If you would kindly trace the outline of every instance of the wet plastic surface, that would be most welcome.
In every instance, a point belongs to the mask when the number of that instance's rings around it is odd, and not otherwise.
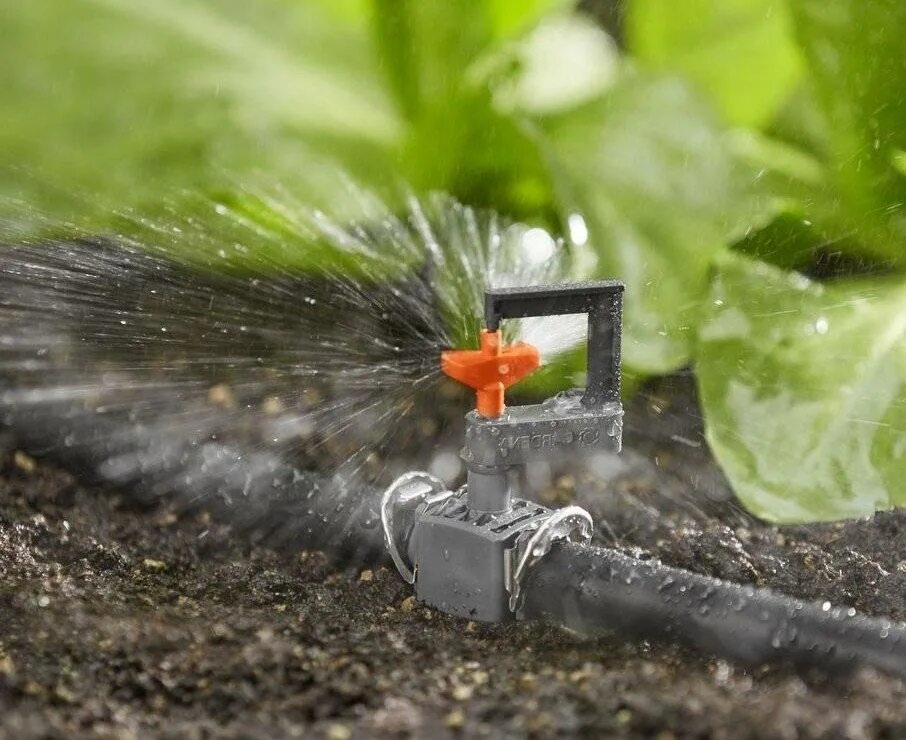
[[[751,666],[782,660],[803,667],[815,667],[835,671],[851,671],[860,666],[870,666],[906,678],[906,626],[883,619],[873,619],[857,614],[855,609],[820,603],[808,603],[769,590],[735,584],[661,564],[658,560],[640,560],[608,548],[560,543],[527,574],[521,617],[550,619],[583,633],[607,631],[626,638],[678,643]]]

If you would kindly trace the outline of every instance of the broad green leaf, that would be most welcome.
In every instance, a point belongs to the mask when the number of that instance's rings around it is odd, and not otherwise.
[[[809,76],[804,74],[802,82],[777,113],[766,132],[775,138],[797,147],[811,155],[825,161],[828,149],[829,131],[829,124],[819,103],[813,82]]]
[[[626,31],[629,50],[641,62],[652,70],[682,73],[707,93],[727,122],[736,125],[759,127],[769,122],[792,91],[801,75],[801,64],[791,31],[785,0],[630,0],[627,10]]]
[[[826,176],[825,168],[821,162],[802,149],[779,140],[753,131],[735,130],[729,136],[730,145],[736,157],[758,173],[759,180],[771,179],[771,184],[767,191],[787,200],[791,207],[807,198],[823,181]]]
[[[164,200],[155,214],[132,210],[119,212],[112,224],[119,239],[163,251],[174,257],[217,271],[246,274],[280,272],[291,269],[314,275],[338,275],[367,282],[397,276],[421,268],[426,256],[412,240],[408,228],[396,215],[387,201],[356,190],[351,182],[338,186],[339,177],[332,186],[343,191],[348,202],[339,213],[328,213],[312,208],[309,196],[295,194],[284,185],[242,183],[215,193],[192,191]]]
[[[826,242],[812,224],[800,214],[783,213],[762,229],[754,231],[733,244],[734,251],[787,270],[808,268],[814,265],[816,256]]]
[[[773,521],[801,522],[861,516],[883,508],[906,504],[906,321],[906,282],[860,281],[824,285],[744,257],[736,256],[721,260],[698,337],[697,372],[709,443],[740,499],[754,514]]]
[[[367,19],[371,11],[371,0],[306,0],[307,2],[319,5],[324,10],[331,14],[335,18],[342,19],[354,25],[360,26],[364,19]],[[294,2],[297,0],[284,0],[284,2]]]
[[[494,108],[488,86],[468,71],[496,40],[489,4],[459,0],[375,0],[375,25],[382,59],[400,108],[408,122],[397,174],[418,191],[443,190],[474,206],[490,207],[512,218],[554,223],[550,185],[538,149],[516,122]]]
[[[681,80],[629,75],[601,99],[566,114],[544,120],[542,135],[564,213],[582,212],[598,257],[597,274],[618,276],[627,282],[624,353],[627,365],[643,373],[667,372],[689,361],[698,308],[707,289],[711,262],[729,241],[748,227],[764,224],[771,217],[753,205],[754,176],[746,167],[740,168],[725,137],[706,106]]]
[[[906,4],[897,0],[790,0],[798,38],[827,117],[831,180],[822,200],[814,209],[832,233],[853,232],[869,253],[901,263],[906,262],[906,178],[895,164],[896,152],[906,149],[906,57],[903,50],[903,30],[906,26]]]
[[[557,219],[552,207],[553,198],[550,181],[538,147],[515,120],[494,110],[489,95],[480,91],[453,104],[434,107],[413,124],[403,150],[402,171],[404,177],[417,191],[442,190],[471,205],[492,209],[509,218],[542,225],[557,224]]]
[[[546,14],[567,8],[574,3],[568,0],[450,0],[372,0],[375,32],[381,61],[400,110],[411,120],[424,108],[430,107],[459,94],[466,69],[496,42],[520,34],[541,20]]]
[[[469,0],[374,0],[374,23],[379,53],[400,108],[411,119],[434,108],[448,106],[461,96],[465,70],[493,41],[493,29],[488,5],[484,2],[476,3]]]
[[[825,169],[821,163],[800,149],[752,131],[737,130],[730,135],[730,144],[737,161],[756,173],[756,188],[762,194],[760,198],[749,201],[756,207],[752,217],[757,221],[757,214],[774,212],[778,216],[761,228],[754,229],[747,223],[741,232],[732,235],[731,240],[735,250],[788,269],[812,265],[818,249],[827,244],[827,239],[808,218],[806,204],[815,198],[826,177]]]
[[[213,4],[194,0],[34,0],[0,4],[0,153],[0,190],[19,196],[44,217],[65,217],[74,209],[84,216],[98,215],[97,225],[112,208],[139,207],[147,211],[179,190],[223,189],[226,177],[240,178],[260,170],[274,178],[312,183],[309,192],[329,200],[342,192],[318,193],[324,172],[344,165],[362,176],[385,172],[401,132],[398,119],[384,94],[370,58],[366,19],[356,25],[315,4],[267,0],[252,5],[233,0]]]

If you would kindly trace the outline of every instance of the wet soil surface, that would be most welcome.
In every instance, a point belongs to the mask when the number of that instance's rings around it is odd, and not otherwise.
[[[541,623],[486,626],[457,620],[420,607],[394,572],[380,565],[340,567],[319,553],[270,548],[203,508],[139,507],[126,493],[93,488],[6,442],[0,455],[0,737],[95,736],[261,737],[452,736],[557,736],[566,734],[653,737],[900,737],[906,734],[906,687],[903,682],[865,669],[846,677],[798,673],[782,665],[752,671],[669,647],[622,643],[617,637],[584,638]],[[858,608],[868,614],[906,618],[906,511],[885,512],[869,520],[809,527],[773,527],[753,520],[739,508],[706,451],[689,379],[680,376],[647,388],[629,411],[624,455],[529,470],[529,478],[546,503],[578,502],[590,508],[599,524],[598,540],[692,570]]]

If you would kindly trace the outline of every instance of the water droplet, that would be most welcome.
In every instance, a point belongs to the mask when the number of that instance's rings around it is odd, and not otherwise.
[[[568,229],[571,242],[577,246],[584,246],[588,240],[588,229],[585,221],[582,215],[578,213],[573,213],[568,216]]]

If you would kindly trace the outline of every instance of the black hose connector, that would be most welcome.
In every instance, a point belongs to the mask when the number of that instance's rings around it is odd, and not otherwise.
[[[527,573],[520,618],[546,618],[583,633],[610,632],[629,638],[681,644],[749,666],[782,661],[801,667],[815,667],[842,674],[864,665],[906,678],[906,625],[860,615],[853,609],[831,607],[830,603],[809,603],[765,589],[739,585],[665,565],[655,560],[640,560],[611,549],[561,541]]]

